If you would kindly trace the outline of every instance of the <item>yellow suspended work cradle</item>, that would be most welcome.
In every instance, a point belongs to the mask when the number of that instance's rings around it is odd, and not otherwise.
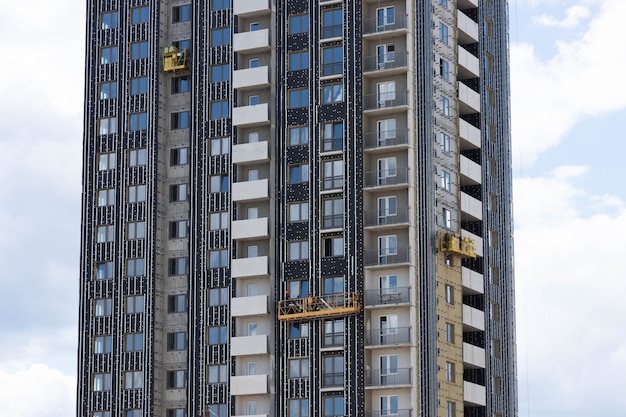
[[[163,57],[163,61],[164,71],[167,72],[189,69],[190,65],[189,55],[188,52],[188,48],[185,48],[179,51],[179,49],[175,46],[167,46],[164,51]]]
[[[358,292],[350,292],[346,293],[340,293],[321,296],[314,296],[310,295],[305,298],[289,298],[279,301],[278,306],[278,319],[286,321],[320,317],[333,316],[342,316],[356,314],[360,311],[360,298]]]

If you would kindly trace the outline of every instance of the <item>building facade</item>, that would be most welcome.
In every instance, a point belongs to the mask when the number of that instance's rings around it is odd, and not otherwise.
[[[274,417],[341,416],[362,417],[516,417],[517,411],[512,234],[507,3],[503,0],[87,0],[87,27],[82,230],[77,413],[82,417]]]

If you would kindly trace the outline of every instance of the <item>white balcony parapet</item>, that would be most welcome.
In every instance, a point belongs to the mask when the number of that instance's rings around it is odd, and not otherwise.
[[[473,329],[483,331],[485,330],[485,325],[484,312],[470,306],[463,304],[463,324]]]
[[[254,336],[240,336],[231,338],[231,343],[230,347],[232,356],[237,356],[260,355],[269,353],[268,346],[268,335],[256,335]]]
[[[473,111],[476,112],[480,112],[480,94],[473,90],[469,87],[461,82],[458,83],[459,100]]]
[[[476,77],[479,77],[480,73],[480,66],[478,58],[461,46],[458,46],[458,64],[466,70]]]
[[[269,4],[269,0],[233,0],[233,14],[242,17],[250,17],[267,14],[271,11]]]
[[[269,199],[269,180],[265,179],[260,180],[237,182],[232,184],[232,198],[234,202],[253,201],[257,201]]]
[[[479,294],[484,294],[484,277],[483,275],[468,268],[462,266],[462,286],[467,289],[471,290],[472,293]]]
[[[477,256],[484,256],[483,245],[483,238],[468,231],[464,229],[461,229],[461,237],[466,238],[464,237],[468,238],[474,242],[474,246],[475,252]]]
[[[482,170],[480,165],[461,154],[460,159],[460,170],[461,174],[469,179],[473,182],[473,185],[480,184],[482,183]]]
[[[474,42],[478,42],[479,37],[478,24],[461,11],[457,12],[457,25],[458,29],[471,38]]]
[[[252,395],[265,394],[269,393],[268,388],[268,376],[264,373],[259,375],[233,376],[230,381],[230,395]]]
[[[473,145],[478,148],[481,148],[481,135],[480,130],[462,119],[459,119],[459,131],[460,137]]]
[[[478,220],[482,220],[482,202],[479,200],[461,191],[461,211],[468,214]]]
[[[269,86],[269,71],[267,66],[235,70],[233,73],[233,88],[241,90],[253,88],[257,88],[265,86]]]
[[[264,218],[241,220],[233,221],[231,231],[232,239],[241,240],[269,237],[268,226],[268,218],[264,217]]]
[[[233,48],[234,52],[245,53],[255,53],[270,50],[269,35],[269,29],[261,29],[259,30],[237,33],[234,34],[233,39]]]
[[[234,317],[255,316],[267,314],[269,313],[268,304],[268,295],[261,295],[257,296],[241,297],[231,298],[231,315]]]
[[[248,164],[269,161],[269,145],[267,141],[262,141],[260,142],[248,143],[233,145],[232,152],[232,161],[236,164]]]
[[[231,260],[231,274],[232,278],[246,278],[268,276],[268,256],[258,256],[260,257],[240,258]]]
[[[464,402],[469,404],[482,406],[486,406],[486,389],[485,387],[468,381],[464,381]]]
[[[246,127],[266,125],[270,123],[269,116],[269,103],[261,103],[261,104],[241,106],[233,108],[232,118],[232,122],[234,126]]]
[[[463,362],[473,367],[480,368],[485,368],[486,359],[485,354],[485,349],[479,347],[468,343],[463,343]]]

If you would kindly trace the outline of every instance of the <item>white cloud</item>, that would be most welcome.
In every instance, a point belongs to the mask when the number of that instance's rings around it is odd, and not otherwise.
[[[566,10],[566,16],[561,20],[555,19],[554,17],[543,14],[533,18],[533,21],[538,24],[544,26],[551,27],[572,28],[578,25],[580,20],[582,20],[590,16],[591,12],[588,8],[580,5],[574,5]]]
[[[621,416],[626,404],[622,391],[626,381],[623,371],[626,360],[626,340],[623,334],[623,319],[626,315],[626,303],[622,302],[626,289],[626,265],[623,261],[626,235],[626,203],[613,196],[596,196],[583,191],[578,183],[586,170],[563,167],[542,178],[521,178],[515,181],[517,315],[520,406],[520,415],[532,415],[536,417],[553,417],[559,409],[563,416],[586,415]],[[592,204],[598,200],[611,202],[610,207]]]
[[[578,39],[569,42],[561,41],[556,43],[557,52],[550,60],[540,60],[533,45],[525,43],[513,44],[511,48],[511,69],[513,150],[517,156],[515,162],[532,163],[539,154],[557,145],[576,124],[585,118],[626,109],[626,84],[619,81],[619,68],[626,67],[626,55],[615,49],[615,28],[623,26],[623,17],[626,13],[626,2],[622,0],[605,0],[600,5],[598,13],[592,17],[585,32]]]
[[[16,367],[14,364],[0,363],[0,415],[5,416],[34,417],[46,417],[69,416],[75,415],[76,377],[65,375],[60,371],[43,364],[36,364],[26,367],[20,366]]]

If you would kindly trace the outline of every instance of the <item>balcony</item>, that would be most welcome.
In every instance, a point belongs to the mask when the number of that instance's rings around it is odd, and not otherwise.
[[[412,409],[390,409],[388,410],[378,410],[368,411],[365,413],[365,417],[412,417]]]
[[[470,306],[463,304],[463,320],[464,330],[469,327],[469,331],[485,331],[485,316],[484,312]]]
[[[399,328],[381,329],[374,329],[367,332],[366,346],[380,346],[404,344],[409,344],[411,341],[411,327],[397,327]]]
[[[248,202],[265,200],[269,199],[269,181],[266,179],[259,180],[238,182],[232,184],[232,198],[234,202]]]
[[[271,10],[269,4],[269,0],[233,0],[233,14],[242,17],[254,17],[269,14]]]
[[[244,127],[250,127],[268,125],[270,124],[269,115],[269,103],[261,103],[261,104],[241,106],[233,108],[232,120],[233,126]]]
[[[485,387],[468,381],[464,381],[463,384],[464,402],[467,404],[482,406],[486,406],[486,389]]]
[[[459,115],[471,114],[480,112],[480,94],[475,91],[462,82],[458,82],[459,108]]]
[[[460,10],[458,10],[457,17],[457,25],[459,32],[459,44],[463,45],[464,44],[474,43],[478,42],[479,38],[478,24],[464,13]]]
[[[232,376],[230,380],[230,395],[256,395],[269,393],[268,386],[268,377],[264,374],[259,375]]]
[[[398,264],[404,264],[409,262],[409,247],[398,247],[384,250],[382,249],[365,249],[365,266],[380,266]]]
[[[469,195],[464,192],[461,192],[461,211],[469,216],[473,221],[482,220],[482,202],[479,200]]]
[[[484,279],[483,275],[477,272],[471,270],[465,267],[462,267],[462,284],[464,292],[467,292],[471,294],[484,294]]]
[[[382,114],[394,112],[403,107],[408,109],[408,90],[396,90],[398,91],[393,91],[381,93],[366,94],[364,97],[364,110],[367,111],[374,112]]]
[[[482,257],[483,255],[483,238],[468,231],[464,229],[461,229],[461,237],[463,238],[467,238],[474,242],[474,248],[476,255]]]
[[[234,240],[248,240],[269,237],[268,224],[268,218],[261,218],[233,221],[231,233]]]
[[[375,75],[374,72],[378,75],[390,75],[404,72],[407,70],[408,56],[408,52],[404,51],[405,52],[390,52],[385,54],[365,57],[363,62],[364,74]]]
[[[240,90],[244,90],[270,86],[269,85],[269,72],[267,66],[262,66],[260,67],[243,69],[237,70],[233,72],[233,88]]]
[[[383,149],[387,150],[391,147],[407,147],[409,140],[409,129],[396,129],[398,130],[381,131],[366,133],[364,136],[364,146],[366,150],[379,149]]]
[[[269,35],[269,29],[262,29],[260,30],[238,33],[234,34],[233,39],[233,51],[244,54],[251,54],[270,50]]]
[[[395,35],[398,32],[407,32],[407,19],[405,15],[395,15],[393,16],[388,16],[384,18],[378,18],[380,17],[366,19],[364,20],[363,35],[377,35],[382,38]]]
[[[260,256],[258,257],[244,258],[232,259],[231,264],[231,274],[232,278],[247,278],[267,276],[268,274],[268,256]]]
[[[365,211],[365,217],[364,222],[366,227],[374,227],[387,228],[384,226],[389,226],[389,228],[398,227],[398,225],[407,226],[409,223],[409,209],[406,208],[392,212],[388,210],[373,210]]]
[[[478,58],[472,54],[466,49],[459,45],[458,50],[459,78],[463,79],[468,78],[478,78],[480,75],[480,67]]]
[[[485,368],[486,360],[485,353],[485,349],[463,342],[463,360],[465,368]]]
[[[248,143],[233,145],[232,150],[232,162],[241,165],[252,164],[269,161],[269,145],[267,141],[262,141],[260,142]]]
[[[269,313],[268,306],[268,295],[261,295],[257,296],[241,297],[231,298],[231,315],[234,317],[243,317],[264,315]]]
[[[459,134],[462,139],[472,145],[476,148],[481,148],[481,133],[479,129],[462,119],[459,119]]]
[[[461,182],[462,186],[469,185],[478,185],[482,183],[482,171],[481,166],[468,158],[462,155],[460,157],[460,172],[462,177]]]
[[[411,368],[398,368],[393,370],[372,370],[366,372],[366,387],[379,387],[386,386],[407,385],[411,385]]]
[[[404,303],[408,303],[410,300],[410,287],[393,287],[389,288],[382,288],[370,290],[366,290],[366,306],[390,305]]]
[[[240,336],[231,338],[231,355],[236,356],[258,355],[269,353],[268,346],[268,335],[256,335],[254,336]]]
[[[365,172],[365,187],[383,187],[402,188],[402,186],[408,186],[409,182],[408,176],[409,172],[409,167],[397,167],[399,168],[384,170]]]

